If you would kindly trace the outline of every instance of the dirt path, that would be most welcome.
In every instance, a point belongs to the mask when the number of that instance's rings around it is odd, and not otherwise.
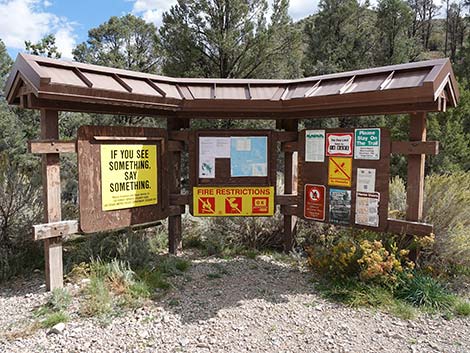
[[[75,296],[71,311],[71,319],[62,335],[46,334],[47,330],[41,328],[30,335],[24,332],[14,339],[11,333],[31,322],[34,308],[46,302],[47,296],[42,285],[42,276],[27,282],[10,283],[0,289],[0,352],[90,352],[275,352],[470,352],[470,319],[453,319],[449,321],[439,317],[422,316],[412,321],[402,320],[380,312],[366,309],[353,309],[321,299],[310,279],[312,275],[273,260],[265,255],[255,259],[239,258],[231,260],[209,259],[196,259],[186,276],[178,278],[176,285],[162,301],[150,302],[142,308],[123,312],[105,324],[100,320],[80,317],[78,313],[79,301]],[[70,292],[77,292],[77,286],[68,284]]]

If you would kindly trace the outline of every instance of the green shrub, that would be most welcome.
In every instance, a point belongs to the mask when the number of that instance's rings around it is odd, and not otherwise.
[[[85,289],[84,293],[86,299],[82,305],[81,309],[81,313],[86,316],[100,316],[105,315],[111,313],[113,308],[112,297],[109,289],[104,279],[99,277],[93,276],[90,280],[90,282]]]
[[[433,175],[426,178],[425,188],[424,211],[424,217],[425,221],[434,225],[435,239],[435,243],[431,251],[427,253],[427,260],[437,268],[442,264],[446,265],[457,264],[466,267],[470,267],[470,172],[465,173],[457,173],[449,175]]]
[[[454,308],[454,312],[458,315],[463,316],[470,316],[470,302],[459,298],[455,304]]]
[[[450,293],[440,282],[433,278],[420,272],[416,272],[411,276],[403,276],[400,283],[395,292],[397,297],[417,307],[422,307],[434,310],[450,310],[455,303],[455,296]]]
[[[399,218],[397,219],[404,218],[406,212],[406,188],[404,180],[398,176],[394,176],[392,180],[389,185],[389,215],[394,218]]]
[[[70,319],[69,315],[66,312],[60,311],[56,312],[53,312],[49,314],[46,315],[40,322],[40,326],[44,328],[50,328],[58,324],[59,323],[65,323],[69,321]]]

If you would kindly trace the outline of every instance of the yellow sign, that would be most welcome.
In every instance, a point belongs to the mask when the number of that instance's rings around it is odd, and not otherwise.
[[[342,157],[329,157],[328,176],[328,185],[332,186],[336,186],[351,187],[352,175],[352,158]]]
[[[103,211],[115,210],[157,204],[158,197],[157,174],[157,149],[156,145],[133,145],[135,144],[124,145],[102,144],[101,147],[101,174],[102,208]]]
[[[193,216],[272,216],[274,213],[274,187],[193,187]]]

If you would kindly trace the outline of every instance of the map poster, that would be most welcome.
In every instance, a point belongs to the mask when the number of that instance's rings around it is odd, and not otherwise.
[[[355,223],[361,225],[373,227],[379,227],[379,208],[380,194],[377,192],[357,192],[356,197]]]
[[[380,128],[368,128],[366,129],[355,129],[355,140],[354,157],[355,159],[370,160],[380,160]]]
[[[327,133],[326,138],[326,156],[334,156],[353,157],[353,133]]]
[[[230,148],[230,154],[231,176],[234,177],[266,177],[268,174],[268,140],[267,136],[240,136],[236,137],[231,137]]]
[[[325,217],[326,187],[323,185],[305,184],[304,201],[304,217],[308,219],[319,221],[324,221]]]
[[[305,162],[324,162],[325,156],[325,130],[305,130]]]
[[[357,168],[357,178],[356,187],[357,191],[362,192],[371,192],[375,191],[376,173],[376,169],[366,168]]]
[[[349,190],[330,188],[329,195],[330,204],[329,205],[329,222],[334,224],[343,225],[350,225],[351,219],[351,191]]]
[[[124,145],[104,144],[100,146],[101,164],[101,172],[102,210],[106,211],[123,209],[157,204],[157,192],[158,187],[157,182],[157,145],[138,145],[134,144]]]

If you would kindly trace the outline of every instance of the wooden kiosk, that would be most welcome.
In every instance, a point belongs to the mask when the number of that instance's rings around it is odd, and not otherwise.
[[[271,215],[278,204],[284,217],[284,245],[286,252],[293,247],[297,217],[382,231],[420,235],[432,233],[432,225],[422,223],[425,154],[438,154],[438,142],[426,140],[426,113],[441,111],[457,105],[459,93],[449,60],[442,59],[292,80],[210,79],[173,78],[27,55],[19,54],[5,89],[8,104],[41,111],[41,139],[29,142],[30,153],[42,154],[44,224],[34,226],[34,239],[44,241],[47,289],[63,286],[62,241],[67,235],[114,229],[152,222],[169,217],[169,252],[176,253],[181,247],[181,218],[186,206],[197,216],[218,216]],[[59,111],[66,111],[167,117],[167,129],[115,127],[81,127],[75,141],[60,141],[58,129]],[[329,117],[349,117],[382,114],[410,114],[409,141],[391,141],[389,132],[382,128],[354,129],[322,129],[298,131],[299,120]],[[407,220],[395,220],[387,218],[390,153],[408,155]],[[78,153],[80,220],[61,220],[60,153]],[[265,131],[224,130],[194,131],[189,130],[191,119],[276,119],[276,129]],[[276,195],[276,152],[279,144],[284,155],[284,194]],[[181,155],[189,152],[191,192],[186,195],[181,192]],[[298,171],[299,183],[294,185],[293,175]],[[246,170],[243,160],[250,166]]]

